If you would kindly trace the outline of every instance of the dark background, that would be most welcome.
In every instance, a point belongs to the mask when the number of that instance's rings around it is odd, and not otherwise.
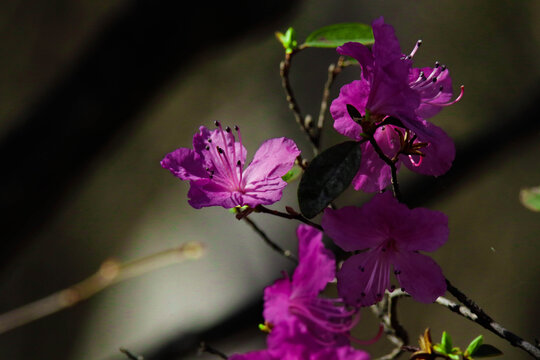
[[[158,166],[163,155],[178,147],[188,147],[198,126],[219,119],[224,123],[240,125],[250,155],[265,138],[291,136],[308,155],[310,150],[286,106],[277,69],[283,52],[272,33],[294,25],[301,40],[314,29],[337,22],[366,22],[381,15],[395,27],[405,53],[421,38],[425,43],[415,57],[417,66],[430,66],[436,59],[449,66],[455,87],[465,83],[465,98],[433,119],[455,139],[459,151],[452,172],[435,180],[404,172],[400,174],[407,203],[442,210],[450,217],[451,240],[434,255],[448,277],[503,325],[530,340],[538,336],[538,241],[540,237],[540,215],[523,208],[518,201],[519,188],[540,184],[540,125],[536,110],[540,98],[539,75],[540,6],[535,1],[382,1],[322,0],[255,2],[191,3],[191,8],[148,1],[7,1],[0,3],[0,159],[2,166],[0,194],[2,240],[0,244],[0,312],[6,311],[73,284],[94,272],[102,261],[111,256],[128,260],[192,240],[204,241],[209,248],[204,259],[167,268],[118,285],[73,308],[0,336],[0,357],[16,359],[123,359],[117,348],[123,345],[151,359],[193,358],[197,343],[203,338],[229,354],[264,347],[264,336],[256,329],[261,317],[262,290],[290,265],[266,247],[255,234],[221,208],[193,209],[186,202],[187,187]],[[478,333],[503,350],[507,359],[527,359],[527,355],[437,305],[421,305],[405,299],[401,316],[413,340],[428,325],[437,339],[447,329],[462,348]],[[297,55],[290,76],[303,111],[316,115],[328,64],[337,58],[333,51],[312,49]],[[280,244],[295,249],[294,222],[257,215],[253,218]],[[374,320],[366,310],[358,337],[372,337]],[[323,147],[344,140],[327,121]],[[359,204],[369,197],[349,190],[338,205]],[[295,205],[295,184],[286,190],[284,200],[275,206]],[[357,77],[356,69],[346,69],[333,90]],[[379,356],[387,344],[382,341],[368,350]]]

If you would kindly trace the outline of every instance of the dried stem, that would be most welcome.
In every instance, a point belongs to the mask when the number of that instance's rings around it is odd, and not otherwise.
[[[290,219],[295,219],[300,221],[306,224],[316,228],[322,232],[323,230],[322,226],[311,221],[289,207],[287,207],[287,213],[282,212],[275,210],[267,208],[259,204],[255,209],[256,212],[259,212],[269,214],[280,217]]]
[[[298,259],[292,254],[290,250],[286,250],[282,248],[269,238],[265,232],[262,231],[247,215],[241,218],[249,224],[252,228],[264,241],[268,245],[275,251],[281,255],[292,261],[296,264],[298,264]]]
[[[336,64],[331,64],[328,69],[328,77],[324,87],[323,92],[317,125],[317,131],[315,135],[318,144],[320,144],[321,140],[322,131],[324,124],[325,117],[327,112],[328,104],[330,93],[330,89],[336,77],[342,70],[344,66],[345,58],[342,56],[340,56]]]
[[[204,246],[199,242],[190,242],[175,248],[167,250],[128,262],[122,263],[113,259],[103,262],[99,269],[95,274],[80,282],[70,287],[52,294],[46,297],[0,315],[0,334],[52,314],[81,302],[110,286],[124,280],[142,275],[155,270],[190,259],[198,259],[203,255]]]
[[[320,145],[318,139],[318,137],[313,135],[311,127],[311,121],[307,121],[308,117],[304,117],[301,112],[291,87],[289,79],[289,73],[293,56],[294,56],[295,52],[290,53],[286,53],[284,60],[280,64],[280,74],[282,81],[282,86],[285,92],[287,101],[290,109],[293,113],[296,121],[299,125],[301,129],[307,136],[309,140],[312,144],[314,153],[317,154]]]
[[[464,316],[470,320],[475,322],[481,326],[507,341],[512,345],[520,348],[528,353],[536,359],[540,359],[540,347],[533,345],[505,328],[495,321],[481,309],[478,305],[462,292],[450,283],[450,281],[446,278],[447,289],[451,294],[470,310],[472,316]],[[462,315],[460,309],[456,307],[457,303],[452,307],[447,307],[451,310]]]

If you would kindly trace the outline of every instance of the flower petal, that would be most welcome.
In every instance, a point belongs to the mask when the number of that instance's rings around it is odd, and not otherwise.
[[[418,80],[421,72],[426,76],[426,80],[422,82],[422,86],[416,87],[421,99],[420,105],[416,110],[417,115],[421,118],[426,119],[432,117],[442,110],[443,106],[451,100],[453,92],[452,87],[452,83],[448,69],[443,70],[439,67],[435,68],[426,67],[424,68],[412,68],[409,74],[409,82],[412,84]],[[436,78],[435,82],[431,81]],[[415,88],[415,84],[411,87]]]
[[[409,156],[401,155],[400,158],[406,167],[415,172],[426,175],[440,176],[444,174],[451,168],[455,155],[455,146],[453,140],[440,128],[424,120],[423,124],[425,132],[431,134],[427,137],[420,138],[418,141],[428,143],[428,145],[420,149],[425,156]]]
[[[390,276],[390,264],[386,262],[386,258],[379,256],[379,253],[375,251],[369,251],[354,255],[345,261],[337,274],[337,286],[339,294],[346,304],[353,306],[368,306],[380,301],[385,290],[389,288]]]
[[[327,235],[334,240],[335,243],[345,251],[351,251],[362,250],[376,247],[382,242],[388,239],[388,230],[385,225],[387,214],[384,204],[380,205],[381,201],[378,199],[383,195],[375,195],[373,199],[361,207],[347,206],[336,210],[330,209],[325,209],[322,219],[322,225]]]
[[[366,113],[366,104],[369,96],[370,86],[366,80],[357,80],[341,87],[339,96],[335,99],[333,101],[330,107],[330,112],[334,120],[334,128],[340,133],[353,139],[358,141],[362,139],[361,134],[362,130],[361,126],[352,119],[348,113],[347,106],[349,104],[353,106],[363,115]]]
[[[259,350],[261,351],[256,351],[250,352],[243,354],[234,354],[227,358],[230,360],[273,360],[276,358],[273,358],[270,354],[268,350]]]
[[[380,66],[384,66],[388,63],[393,61],[396,59],[402,59],[402,54],[399,42],[395,34],[394,28],[390,25],[384,23],[384,19],[382,16],[372,22],[372,27],[375,41],[373,45],[373,56],[378,64]]]
[[[293,289],[292,298],[305,296],[312,297],[316,297],[326,286],[331,281],[335,278],[335,262],[333,253],[324,247],[322,240],[323,234],[318,230],[308,225],[300,224],[297,229],[297,234],[299,241],[298,253],[299,259],[299,263],[292,277]]]
[[[396,212],[394,212],[396,218],[393,224],[392,237],[397,240],[397,245],[400,250],[433,252],[443,245],[447,240],[449,235],[448,220],[447,216],[442,212],[421,208]]]
[[[277,280],[274,284],[265,288],[264,293],[264,309],[263,314],[265,321],[266,321],[275,325],[280,323],[293,321],[296,318],[290,314],[289,310],[290,296],[292,292],[292,284],[289,278],[285,276],[285,278]]]
[[[237,192],[233,192],[210,180],[190,181],[190,189],[188,193],[188,203],[197,210],[203,207],[214,206],[221,206],[227,209],[243,205],[241,195]]]
[[[280,177],[286,174],[293,166],[296,158],[301,153],[293,141],[284,137],[266,140],[257,151],[254,156],[253,160],[244,172],[244,179],[246,184],[252,182],[263,179]]]
[[[162,167],[169,170],[173,175],[183,180],[197,180],[203,178],[208,178],[208,174],[203,165],[203,160],[199,154],[192,150],[187,148],[180,148],[168,154],[167,154],[161,162]]]
[[[361,77],[369,81],[372,77],[374,62],[373,56],[371,52],[367,47],[362,44],[354,42],[347,42],[335,50],[342,55],[351,57],[357,60],[362,68],[361,73]]]
[[[402,288],[412,296],[417,301],[425,303],[432,303],[440,296],[444,295],[446,288],[445,278],[441,269],[435,261],[428,256],[414,252],[406,252],[395,256],[394,263],[394,269],[400,273],[396,276]]]

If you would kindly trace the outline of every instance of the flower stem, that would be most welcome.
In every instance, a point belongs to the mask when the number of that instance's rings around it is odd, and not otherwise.
[[[290,250],[286,250],[282,248],[268,237],[266,233],[259,228],[256,223],[254,223],[247,215],[241,218],[249,224],[252,228],[264,241],[268,245],[276,252],[290,260],[296,264],[298,264],[298,259],[292,254]]]
[[[465,316],[459,307],[455,304],[452,306],[446,306],[451,310],[477,323],[481,326],[507,341],[512,345],[520,348],[530,354],[536,359],[540,359],[540,347],[533,345],[505,328],[496,322],[488,315],[472,300],[462,292],[450,283],[450,281],[446,278],[447,289],[453,296],[469,309],[474,316]]]
[[[144,357],[139,355],[135,355],[127,349],[126,349],[122,347],[118,350],[121,352],[126,355],[127,358],[131,360],[144,360]]]
[[[259,204],[255,209],[256,213],[257,212],[265,213],[284,218],[291,219],[295,219],[300,221],[306,224],[316,228],[321,231],[323,231],[322,226],[311,221],[295,211],[290,208],[288,213],[286,213],[271,209],[265,207]]]
[[[345,58],[342,56],[340,56],[336,64],[331,64],[328,69],[328,75],[327,80],[323,89],[323,93],[321,103],[317,125],[317,131],[315,137],[317,140],[317,144],[320,144],[321,140],[322,131],[324,124],[324,122],[328,107],[328,103],[330,95],[330,89],[336,77],[342,70],[345,65]]]

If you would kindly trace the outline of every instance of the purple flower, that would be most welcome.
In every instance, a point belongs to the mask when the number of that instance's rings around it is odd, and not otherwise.
[[[335,276],[335,261],[332,253],[323,246],[322,233],[315,229],[306,225],[299,225],[297,232],[299,243],[299,263],[291,279],[286,276],[264,290],[264,317],[270,332],[268,339],[268,349],[240,355],[233,355],[230,359],[237,360],[278,359],[291,360],[314,360],[318,359],[343,360],[347,359],[360,360],[368,360],[369,356],[366,352],[353,349],[350,345],[350,337],[349,332],[358,321],[357,309],[349,310],[342,305],[341,299],[320,298],[318,295]]]
[[[266,205],[274,203],[280,199],[286,183],[281,177],[287,173],[293,165],[296,158],[300,153],[296,145],[292,140],[284,138],[276,138],[265,141],[257,151],[251,163],[244,169],[247,151],[242,144],[239,128],[235,127],[239,139],[238,143],[228,126],[223,130],[220,123],[216,122],[218,129],[211,131],[202,125],[193,138],[193,149],[180,148],[166,155],[161,162],[162,167],[171,171],[173,175],[181,179],[190,181],[189,204],[197,209],[210,206],[221,206],[228,208],[247,205],[253,208],[259,204]]]
[[[369,306],[380,300],[385,291],[395,289],[390,284],[391,267],[401,287],[417,301],[428,303],[434,301],[446,292],[446,282],[440,267],[429,257],[419,253],[419,251],[433,252],[444,244],[448,237],[448,219],[443,213],[422,208],[410,209],[396,200],[390,192],[376,195],[367,203],[361,207],[345,207],[338,210],[326,209],[322,219],[322,225],[329,236],[343,249],[350,252],[362,251],[346,260],[337,275],[339,294],[347,304],[354,306]]]
[[[452,101],[452,84],[447,68],[436,63],[434,68],[412,68],[412,58],[422,42],[417,43],[410,55],[406,56],[402,53],[392,26],[385,24],[382,17],[372,23],[375,41],[372,51],[362,44],[350,42],[336,49],[340,54],[353,57],[358,61],[362,69],[361,78],[342,87],[338,98],[331,103],[330,111],[335,121],[334,128],[342,134],[358,141],[362,139],[363,128],[349,116],[347,105],[353,105],[370,123],[377,124],[389,117],[397,119],[405,126],[406,130],[390,125],[378,129],[373,136],[387,157],[394,158],[400,149],[400,138],[406,135],[418,151],[408,154],[399,153],[397,166],[402,163],[412,170],[422,174],[438,176],[444,174],[450,167],[455,156],[455,150],[453,142],[443,130],[425,120],[439,112],[442,108],[456,102],[462,97],[463,87],[458,98]],[[357,177],[352,181],[355,189],[369,192],[382,191],[390,182],[390,171],[378,157],[369,143],[364,143],[363,148],[363,159]],[[401,135],[395,131],[400,129]]]

